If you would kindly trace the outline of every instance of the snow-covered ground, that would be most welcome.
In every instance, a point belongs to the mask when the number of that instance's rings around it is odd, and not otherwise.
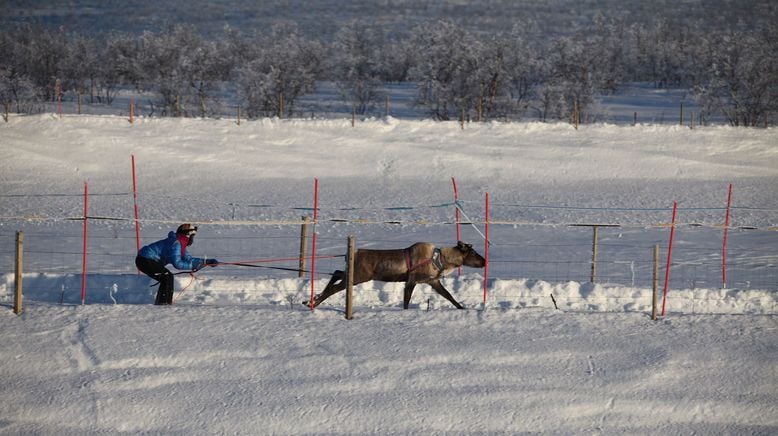
[[[631,125],[512,123],[459,124],[389,118],[364,120],[260,120],[138,119],[131,125],[124,117],[103,115],[15,116],[0,125],[0,262],[1,379],[0,433],[13,434],[159,433],[163,434],[370,433],[731,433],[769,434],[778,431],[776,308],[778,241],[778,135],[774,129],[694,128],[652,124]],[[462,208],[475,225],[462,225],[462,238],[484,252],[485,195],[490,199],[489,293],[483,302],[483,270],[464,269],[443,283],[469,310],[459,312],[425,286],[418,286],[409,311],[401,310],[401,284],[365,283],[355,290],[355,320],[343,320],[343,297],[338,294],[312,313],[300,304],[310,291],[310,275],[300,279],[295,272],[225,265],[178,277],[176,305],[156,308],[149,280],[135,273],[131,158],[135,155],[143,245],[161,238],[181,222],[201,223],[192,254],[233,262],[296,268],[296,262],[263,262],[298,256],[301,215],[312,216],[314,178],[319,179],[319,209],[316,290],[322,290],[332,270],[342,268],[347,235],[356,235],[358,247],[401,248],[421,239],[448,246],[455,243],[452,177],[456,177]],[[673,201],[679,208],[665,318],[650,321],[653,246],[660,245],[660,293],[663,286]],[[25,310],[21,316],[12,314],[15,231],[24,230]],[[89,256],[85,306],[81,306],[82,223],[84,182],[89,187]],[[734,187],[727,253],[728,281],[722,279],[723,224],[729,183]],[[599,229],[598,281],[590,284],[592,229],[571,224],[619,224]]]

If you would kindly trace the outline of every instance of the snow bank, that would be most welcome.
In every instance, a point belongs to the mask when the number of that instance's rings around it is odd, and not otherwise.
[[[486,302],[486,309],[557,308],[566,312],[618,312],[651,313],[653,290],[649,289],[575,282],[557,283],[525,279],[513,280],[495,279],[490,281]],[[274,279],[270,278],[250,279],[235,277],[216,277],[180,275],[176,279],[176,302],[184,304],[207,305],[243,305],[284,306],[294,310],[310,297],[310,280],[294,278]],[[768,290],[698,289],[670,289],[665,309],[671,314],[776,314],[776,293]],[[93,304],[153,304],[156,289],[152,281],[143,275],[131,274],[108,275],[90,274],[87,278],[89,285],[88,303]],[[81,275],[67,274],[24,274],[25,300],[29,301],[66,304],[81,304]],[[402,307],[403,283],[368,282],[356,286],[353,293],[355,309],[378,310]],[[442,282],[457,300],[470,309],[483,307],[483,277],[478,274],[466,274],[460,277],[445,278]],[[410,306],[422,310],[447,310],[453,306],[426,285],[418,285]],[[14,300],[14,274],[4,274],[0,289],[0,301],[9,304]],[[327,300],[325,306],[342,309],[345,305],[345,293],[339,293]],[[317,293],[326,287],[327,279],[320,279],[314,284]],[[658,311],[662,306],[662,289],[658,289]]]

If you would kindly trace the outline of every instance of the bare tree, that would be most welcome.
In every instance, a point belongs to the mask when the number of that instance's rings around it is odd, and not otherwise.
[[[376,35],[371,26],[363,22],[355,21],[343,27],[337,32],[332,48],[330,59],[332,66],[331,70],[335,78],[341,97],[359,114],[365,114],[373,107],[381,96],[380,88],[383,82],[379,77],[379,57],[380,37]]]
[[[320,74],[323,48],[320,43],[300,37],[296,25],[285,23],[274,25],[269,35],[258,40],[256,57],[238,68],[239,97],[243,106],[247,108],[249,117],[291,115],[294,111],[295,105],[299,97],[315,89],[316,78]]]
[[[713,41],[714,49],[707,77],[695,90],[698,98],[707,110],[723,114],[732,126],[759,126],[768,124],[778,111],[778,46],[776,25],[760,33],[745,34],[739,31],[718,35]]]

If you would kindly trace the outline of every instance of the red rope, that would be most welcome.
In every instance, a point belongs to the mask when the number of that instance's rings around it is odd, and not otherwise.
[[[179,291],[178,295],[174,298],[173,303],[175,303],[188,288],[197,280],[203,280],[195,276],[195,271],[190,271],[189,273],[191,278],[189,283]]]
[[[219,265],[236,265],[240,264],[263,263],[267,263],[300,260],[299,256],[294,258],[261,259],[245,261],[223,262],[219,262]],[[197,280],[205,280],[200,278],[195,275],[195,271],[188,271],[191,278],[189,283],[181,289],[173,301],[174,304],[188,288]],[[344,255],[334,255],[330,256],[317,256],[317,259],[328,259],[342,257]],[[310,256],[305,258],[310,260]]]

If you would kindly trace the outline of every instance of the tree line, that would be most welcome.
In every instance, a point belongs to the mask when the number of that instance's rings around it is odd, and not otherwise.
[[[490,32],[466,30],[449,20],[429,21],[418,26],[401,39],[357,19],[340,28],[328,42],[307,38],[293,22],[281,22],[264,31],[249,34],[226,27],[218,37],[205,39],[192,26],[180,25],[138,35],[117,32],[97,37],[34,25],[19,25],[0,31],[0,99],[15,111],[29,113],[37,102],[54,100],[60,90],[72,98],[79,97],[90,103],[111,104],[119,90],[131,88],[148,96],[148,116],[220,116],[228,104],[239,104],[248,118],[272,116],[286,117],[301,113],[300,99],[324,81],[336,84],[340,98],[358,114],[375,114],[385,97],[385,84],[409,82],[416,85],[415,103],[436,120],[452,120],[464,116],[477,120],[568,120],[574,109],[582,121],[595,119],[597,96],[615,92],[626,82],[647,82],[658,88],[688,88],[701,107],[701,116],[720,116],[735,126],[759,126],[774,123],[778,107],[778,22],[769,20],[757,27],[734,25],[727,29],[708,30],[702,25],[683,25],[659,18],[650,24],[634,24],[597,14],[591,24],[568,35],[539,38],[538,24],[529,20],[517,23],[511,30]]]

